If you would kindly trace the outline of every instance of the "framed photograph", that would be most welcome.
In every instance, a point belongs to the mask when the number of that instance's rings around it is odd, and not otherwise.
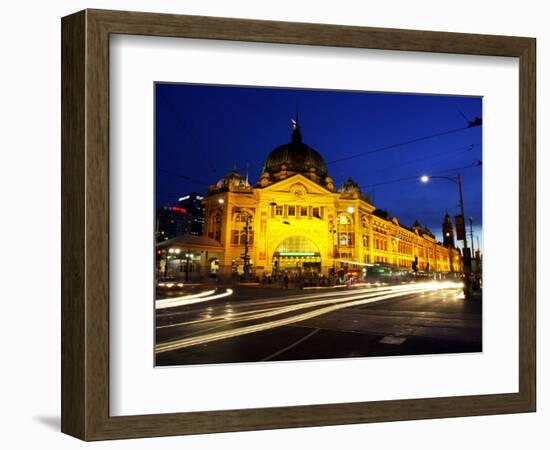
[[[97,10],[87,10],[62,18],[62,431],[85,440],[113,439],[527,412],[536,411],[535,273],[535,39],[527,38]]]

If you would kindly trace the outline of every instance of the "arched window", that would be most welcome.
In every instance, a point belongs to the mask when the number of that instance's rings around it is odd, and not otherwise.
[[[274,254],[277,256],[295,256],[299,255],[308,256],[320,256],[319,250],[314,242],[308,238],[304,236],[292,236],[283,240],[277,247]]]
[[[353,229],[352,220],[347,216],[342,214],[338,218],[338,240],[339,246],[343,246],[345,247],[349,246],[353,246]]]
[[[216,210],[211,213],[209,218],[208,233],[208,237],[217,240],[219,243],[221,240],[221,210]]]
[[[248,211],[244,210],[238,210],[233,216],[231,231],[231,245],[245,245],[248,236],[248,245],[252,245],[254,241],[253,218],[253,214]]]

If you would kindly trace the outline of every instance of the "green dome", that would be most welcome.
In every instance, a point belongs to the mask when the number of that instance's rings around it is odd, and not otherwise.
[[[310,173],[311,169],[315,169],[315,173],[323,179],[327,176],[327,167],[321,155],[315,150],[302,142],[302,137],[299,126],[296,122],[292,134],[292,140],[287,144],[281,145],[270,152],[265,162],[263,171],[272,174],[281,171],[281,166],[286,165],[286,171],[298,173]]]

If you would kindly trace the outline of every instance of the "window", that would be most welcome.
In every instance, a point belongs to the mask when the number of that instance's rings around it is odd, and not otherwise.
[[[221,239],[221,211],[214,211],[210,216],[210,221],[209,225],[208,236],[218,241],[222,240]]]
[[[251,239],[254,218],[252,214],[247,211],[239,210],[233,217],[233,221],[231,229],[231,245],[239,245],[241,246],[245,244],[246,237],[246,233],[247,221],[248,223],[248,230],[249,236],[248,240],[250,245],[252,242],[252,237]]]
[[[246,241],[246,233],[243,229],[240,234],[240,240],[239,244],[241,245],[245,245]],[[254,239],[253,231],[251,229],[248,233],[248,246],[253,245]]]
[[[245,245],[246,237],[246,232],[247,231],[243,230],[233,229],[235,230],[232,230],[231,240],[231,244],[234,245],[238,245],[243,246]],[[253,230],[249,230],[248,235],[248,244],[249,246],[253,245],[254,239],[254,232]]]
[[[275,211],[275,215],[278,216],[282,216],[283,214],[283,207],[281,206],[276,206]]]
[[[250,222],[252,219],[252,215],[247,212],[239,212],[235,214],[234,218],[235,222],[239,222],[246,223],[247,218],[248,218]]]
[[[237,230],[232,230],[232,234],[231,243],[233,245],[238,245],[239,243],[239,231]]]
[[[295,208],[296,210],[295,206],[288,206],[288,216],[295,216]]]
[[[318,207],[314,207],[313,209],[312,207],[312,216],[316,218],[320,218],[320,209]]]
[[[303,217],[308,216],[308,209],[309,208],[302,206],[300,211],[300,215]]]
[[[340,246],[354,246],[353,239],[353,231],[351,221],[346,215],[342,215],[338,217],[338,237],[339,235],[338,241]]]

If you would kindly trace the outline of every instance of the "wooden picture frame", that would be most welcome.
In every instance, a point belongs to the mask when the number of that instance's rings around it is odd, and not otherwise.
[[[526,412],[536,411],[536,335],[535,330],[536,268],[535,66],[535,39],[528,38],[343,26],[98,10],[87,10],[62,18],[62,431],[84,440],[114,439],[390,421]],[[520,120],[519,265],[530,268],[519,272],[519,392],[502,394],[280,407],[254,409],[129,416],[109,416],[109,35],[118,33],[140,35],[375,49],[513,57],[519,58],[520,92],[519,110]]]

